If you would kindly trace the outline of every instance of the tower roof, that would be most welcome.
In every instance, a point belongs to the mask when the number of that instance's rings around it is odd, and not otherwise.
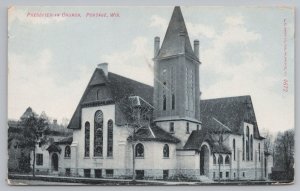
[[[173,13],[170,21],[160,50],[157,56],[157,58],[161,58],[180,54],[181,53],[185,53],[188,56],[196,60],[198,60],[198,59],[195,55],[191,45],[187,30],[185,24],[183,16],[181,10],[179,6],[176,6],[173,11]],[[181,35],[184,35],[184,52],[182,50],[182,44]]]

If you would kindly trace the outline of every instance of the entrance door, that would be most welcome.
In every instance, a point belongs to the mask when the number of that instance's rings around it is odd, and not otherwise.
[[[209,151],[207,146],[205,145],[204,144],[201,148],[200,153],[200,175],[204,175],[208,176],[209,168]]]
[[[53,153],[52,156],[52,170],[54,171],[58,171],[58,155],[55,153]]]

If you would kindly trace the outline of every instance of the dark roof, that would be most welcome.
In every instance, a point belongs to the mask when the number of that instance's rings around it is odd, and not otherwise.
[[[70,137],[67,137],[57,141],[56,143],[59,144],[70,144],[68,145],[72,144],[73,140],[73,136],[68,136]]]
[[[153,100],[153,87],[139,82],[116,74],[109,72],[107,78],[102,70],[103,69],[96,68],[81,99],[69,123],[68,128],[73,129],[81,129],[81,108],[91,105],[102,105],[116,103],[116,124],[126,124],[126,114],[120,105],[123,99],[126,99],[130,96],[140,96],[149,103],[152,104]],[[98,99],[96,95],[99,95]],[[99,94],[96,92],[100,92]]]
[[[56,144],[54,143],[50,145],[46,150],[48,150],[49,154],[51,152],[57,152],[61,153],[61,148]]]
[[[174,143],[178,143],[181,141],[169,133],[157,126],[147,126],[149,127],[144,127],[139,129],[135,134],[134,139],[134,141],[150,141],[165,142]],[[132,141],[132,136],[129,136],[127,140],[130,141]]]
[[[216,143],[216,141],[214,141],[210,135],[207,130],[203,129],[205,130],[196,130],[192,131],[192,132],[183,148],[187,150],[196,150],[200,151],[202,143],[205,142],[206,142],[210,145],[212,154],[213,153],[220,153],[229,154],[231,153],[230,149],[225,146],[226,145]]]
[[[199,150],[201,145],[204,141],[209,141],[210,139],[206,131],[204,130],[194,130],[190,135],[186,143],[183,148],[186,149],[188,149]]]
[[[161,48],[158,53],[157,58],[167,57],[170,56],[177,55],[181,53],[182,53],[182,46],[180,34],[183,33],[185,36],[185,42],[184,47],[185,51],[184,53],[188,56],[198,61],[199,60],[195,55],[191,45],[187,30],[185,24],[183,16],[181,10],[179,6],[176,6],[173,11],[173,13],[166,32]]]
[[[237,97],[233,97],[221,98],[205,100],[201,100],[201,106],[200,104],[201,112],[202,128],[211,128],[211,122],[212,118],[216,119],[223,124],[231,129],[232,133],[237,134],[242,134],[242,122],[247,122],[253,124],[254,128],[254,138],[259,139],[261,138],[259,132],[252,102],[251,97],[249,96],[241,96]]]

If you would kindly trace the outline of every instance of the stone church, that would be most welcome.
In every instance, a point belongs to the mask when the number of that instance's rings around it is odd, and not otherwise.
[[[106,63],[99,64],[95,70],[69,123],[68,128],[73,130],[73,136],[53,143],[47,149],[48,168],[51,172],[71,176],[77,176],[97,178],[131,178],[134,172],[137,179],[151,179],[212,180],[266,180],[271,170],[273,157],[264,151],[264,138],[260,135],[252,102],[250,96],[229,97],[205,100],[200,100],[199,68],[201,64],[199,57],[199,41],[195,40],[192,47],[180,7],[175,7],[164,38],[161,45],[159,36],[154,38],[154,87],[139,82],[110,72]]]

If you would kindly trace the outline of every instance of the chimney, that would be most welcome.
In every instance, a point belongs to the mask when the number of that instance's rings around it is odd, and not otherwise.
[[[154,40],[154,59],[156,57],[159,51],[160,47],[160,38],[159,37],[155,37]]]
[[[102,64],[98,64],[97,67],[97,68],[101,69],[104,73],[107,78],[108,74],[108,63],[100,63]]]
[[[199,59],[199,40],[194,40],[194,52],[195,56]]]
[[[53,122],[54,125],[57,125],[57,119],[54,119]]]
[[[185,53],[185,37],[186,35],[184,31],[183,31],[179,33],[179,37],[181,38],[179,38],[181,43],[182,53]]]

